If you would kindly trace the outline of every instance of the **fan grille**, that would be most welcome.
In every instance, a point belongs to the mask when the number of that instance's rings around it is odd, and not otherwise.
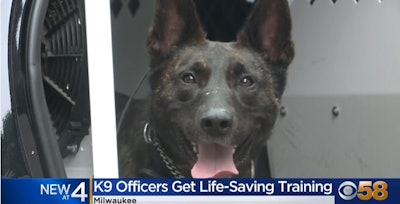
[[[82,0],[50,0],[44,22],[42,44],[42,68],[43,80],[47,104],[53,125],[56,131],[61,152],[64,157],[72,153],[76,153],[80,143],[84,136],[88,134],[88,129],[90,125],[87,66],[86,51],[86,38],[84,20],[84,6]]]

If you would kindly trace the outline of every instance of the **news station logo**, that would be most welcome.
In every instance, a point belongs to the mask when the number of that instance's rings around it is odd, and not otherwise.
[[[81,203],[87,202],[88,196],[88,195],[85,182],[81,182],[77,185],[71,185],[71,183],[52,183],[40,184],[40,195],[49,197],[48,196],[58,197],[62,200],[65,201],[72,200],[70,199],[75,200],[75,199],[80,200]]]
[[[344,200],[353,200],[356,196],[359,200],[364,201],[368,201],[372,199],[378,201],[383,201],[387,199],[388,197],[388,190],[387,192],[388,184],[384,181],[374,181],[376,182],[368,181],[358,181],[358,185],[351,181],[346,181],[342,183],[341,183],[338,189],[338,193],[340,197]]]

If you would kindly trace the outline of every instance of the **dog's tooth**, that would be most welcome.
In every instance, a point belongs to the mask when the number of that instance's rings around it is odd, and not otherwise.
[[[198,146],[195,144],[193,144],[192,147],[195,154],[198,154]]]
[[[237,152],[236,151],[236,147],[237,149],[238,145],[234,145],[236,146],[233,146],[233,153]]]

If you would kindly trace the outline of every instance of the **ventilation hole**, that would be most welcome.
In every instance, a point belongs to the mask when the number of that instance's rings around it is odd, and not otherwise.
[[[315,0],[310,0],[310,5],[312,6],[314,4]]]
[[[337,1],[338,0],[332,0],[332,2],[334,5]]]
[[[111,10],[114,16],[117,17],[118,17],[119,14],[121,10],[123,5],[121,1],[122,0],[112,0],[111,3]]]
[[[129,4],[128,2],[128,7],[130,12],[133,18],[135,16],[140,6],[140,4],[139,0],[130,0]]]

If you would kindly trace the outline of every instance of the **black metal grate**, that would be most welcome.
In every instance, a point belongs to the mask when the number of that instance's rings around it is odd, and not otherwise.
[[[62,156],[66,156],[72,153],[76,153],[83,137],[88,134],[88,129],[90,125],[87,66],[86,49],[86,41],[84,11],[84,7],[83,0],[50,0],[44,23],[42,43],[42,70],[46,99],[53,124],[57,134]]]

